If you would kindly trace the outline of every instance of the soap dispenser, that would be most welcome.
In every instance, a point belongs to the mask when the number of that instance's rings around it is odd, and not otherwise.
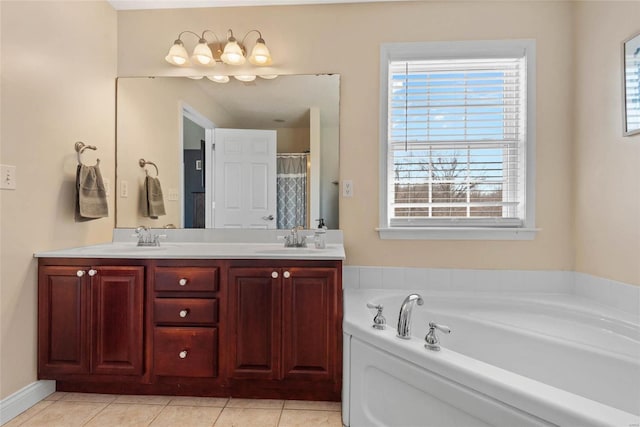
[[[314,235],[314,245],[316,249],[325,249],[326,247],[326,228],[319,228],[315,230]]]

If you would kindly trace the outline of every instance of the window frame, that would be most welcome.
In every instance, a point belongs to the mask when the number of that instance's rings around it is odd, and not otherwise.
[[[380,50],[380,94],[379,147],[380,151],[379,212],[379,226],[377,230],[381,239],[402,239],[419,240],[423,239],[452,240],[532,240],[538,230],[535,226],[535,164],[536,120],[536,51],[535,40],[522,39],[516,40],[390,43],[382,44]],[[388,164],[389,160],[388,137],[388,128],[389,62],[394,61],[473,58],[495,58],[522,55],[526,55],[526,119],[524,203],[525,216],[520,226],[474,226],[468,222],[456,225],[454,220],[445,225],[391,226],[389,217]]]

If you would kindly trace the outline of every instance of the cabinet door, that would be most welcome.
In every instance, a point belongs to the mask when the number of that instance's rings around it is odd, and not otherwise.
[[[98,374],[131,375],[141,375],[143,370],[143,323],[144,267],[128,266],[120,267],[95,267],[96,274],[91,278],[92,304],[92,323],[93,343],[92,372]]]
[[[312,380],[334,380],[338,370],[336,364],[342,361],[337,359],[339,354],[338,329],[340,318],[338,303],[337,273],[335,268],[289,268],[283,270],[283,375],[285,379]]]
[[[246,268],[229,268],[229,313],[228,326],[230,333],[230,344],[231,378],[275,379],[279,378],[281,334],[281,291],[280,270],[266,267]]]
[[[39,301],[38,338],[38,369],[40,378],[52,378],[51,375],[60,374],[80,374],[89,372],[89,349],[88,328],[89,324],[88,299],[88,278],[86,274],[88,267],[47,266],[39,268],[39,286],[38,297]]]

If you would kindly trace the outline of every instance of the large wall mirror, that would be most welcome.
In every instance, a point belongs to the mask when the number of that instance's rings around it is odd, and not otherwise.
[[[145,77],[117,78],[116,226],[129,228],[139,226],[189,228],[268,228],[317,227],[320,217],[328,228],[338,229],[339,131],[339,75],[288,75],[270,79],[259,78],[252,82],[242,82],[232,78],[222,85],[206,78],[196,79],[184,77]],[[158,183],[162,193],[157,192]]]

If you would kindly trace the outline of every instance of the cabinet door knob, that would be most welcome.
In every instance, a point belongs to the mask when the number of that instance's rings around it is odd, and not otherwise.
[[[88,275],[92,277],[96,275],[97,274],[97,270],[93,269],[91,269],[88,271]]]
[[[179,281],[179,285],[181,286],[185,286],[187,283],[187,279],[185,278],[181,278]]]
[[[284,278],[290,278],[291,275],[289,271],[285,271],[283,274]]]
[[[185,359],[187,356],[187,352],[188,354],[187,350],[184,350],[179,353],[179,358],[181,359]]]
[[[188,317],[187,316],[189,312],[189,310],[187,309],[182,309],[181,311],[180,309],[179,316],[182,318]]]
[[[275,271],[271,273],[271,277],[275,279],[278,278],[279,274],[278,276],[278,272]]]
[[[78,270],[76,273],[77,277],[83,277],[85,275],[85,271],[81,270]]]

